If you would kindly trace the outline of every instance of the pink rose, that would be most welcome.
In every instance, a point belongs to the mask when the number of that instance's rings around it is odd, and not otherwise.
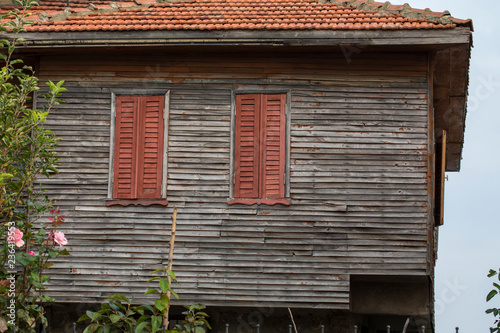
[[[31,255],[35,255],[35,253],[36,252],[32,251],[27,252]]]
[[[63,246],[67,245],[68,242],[63,232],[55,232],[53,236],[54,237],[54,241],[62,248]]]
[[[15,228],[14,231],[14,242],[17,247],[22,247],[24,245],[24,241],[22,240],[23,234],[19,229]]]

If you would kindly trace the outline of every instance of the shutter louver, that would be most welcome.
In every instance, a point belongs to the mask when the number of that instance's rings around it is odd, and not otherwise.
[[[234,190],[236,198],[259,198],[259,172],[260,158],[259,154],[260,136],[259,126],[260,114],[260,95],[236,95],[236,117],[235,121],[236,125],[235,146],[235,186]]]
[[[113,197],[120,199],[131,199],[136,197],[136,184],[135,173],[137,161],[137,142],[136,138],[137,128],[138,102],[139,103],[138,97],[117,97],[116,114],[115,139],[114,167],[113,170],[114,174],[113,191]]]
[[[262,95],[262,117],[261,128],[262,135],[261,139],[262,163],[261,198],[284,198],[285,194],[284,180],[285,174],[285,139],[286,135],[285,130],[286,126],[285,119],[285,111],[286,95]]]

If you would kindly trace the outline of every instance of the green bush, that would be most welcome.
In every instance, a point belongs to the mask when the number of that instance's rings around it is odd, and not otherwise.
[[[54,301],[44,294],[45,285],[50,278],[42,273],[53,264],[49,261],[59,255],[70,254],[63,247],[68,242],[59,228],[64,219],[58,210],[52,208],[54,203],[46,197],[43,190],[37,183],[40,176],[49,177],[51,173],[57,173],[58,159],[54,150],[58,141],[53,132],[43,127],[52,107],[60,103],[59,96],[66,89],[62,87],[63,81],[58,83],[48,82],[49,91],[40,95],[47,101],[41,110],[31,109],[30,104],[31,96],[41,90],[31,67],[23,65],[23,61],[13,57],[17,44],[24,42],[18,35],[24,31],[28,9],[38,3],[31,1],[17,1],[19,7],[0,19],[9,18],[8,23],[0,25],[0,32],[9,32],[13,38],[0,40],[0,47],[7,53],[0,53],[0,241],[2,246],[0,252],[0,325],[3,329],[16,327],[16,331],[25,333],[34,332],[36,323],[46,323],[44,303]],[[52,217],[41,220],[50,210]]]

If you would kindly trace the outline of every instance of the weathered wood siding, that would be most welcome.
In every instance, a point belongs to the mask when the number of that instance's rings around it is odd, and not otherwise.
[[[113,292],[126,293],[139,300],[146,289],[145,282],[151,271],[167,261],[172,206],[179,205],[177,244],[175,249],[174,268],[181,283],[176,289],[181,296],[181,303],[202,302],[208,305],[231,305],[254,306],[256,301],[282,306],[349,309],[349,279],[352,274],[422,275],[428,274],[428,102],[427,55],[360,52],[347,61],[341,53],[252,53],[213,54],[193,51],[180,54],[128,54],[46,56],[40,59],[40,80],[66,80],[66,103],[52,112],[48,124],[60,137],[61,173],[43,182],[68,219],[62,228],[67,234],[71,256],[58,260],[52,271],[51,295],[60,301],[77,302],[99,301]],[[108,187],[111,93],[118,89],[170,89],[167,207],[105,207]],[[233,88],[245,91],[289,91],[291,99],[290,206],[257,206],[229,205],[231,145],[231,101]]]

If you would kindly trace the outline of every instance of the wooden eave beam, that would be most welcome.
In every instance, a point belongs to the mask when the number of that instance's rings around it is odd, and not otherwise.
[[[434,64],[434,98],[435,120],[435,132],[445,130],[447,134],[446,171],[450,171],[455,172],[460,170],[464,137],[469,75],[470,44],[466,45],[458,45],[436,52]]]
[[[425,46],[435,48],[441,48],[453,45],[469,43],[470,35],[470,28],[464,27],[460,27],[452,29],[357,31],[263,31],[109,31],[87,32],[36,32],[24,33],[22,37],[26,39],[23,47],[72,46],[119,46],[124,47],[142,45],[257,45],[312,46],[358,45],[367,46]],[[3,35],[2,38],[8,38],[8,35]]]

